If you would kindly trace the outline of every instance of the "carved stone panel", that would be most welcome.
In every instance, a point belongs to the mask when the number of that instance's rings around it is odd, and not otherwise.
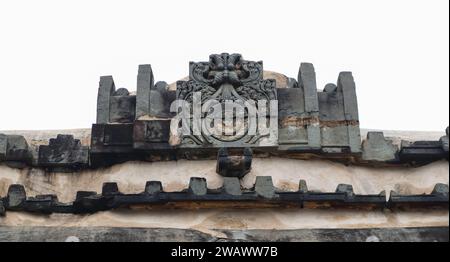
[[[263,79],[263,62],[245,61],[240,54],[223,53],[211,55],[208,62],[190,62],[189,81],[177,81],[177,100],[189,103],[189,108],[199,105],[202,111],[196,115],[193,108],[190,114],[189,127],[184,127],[187,132],[172,134],[179,137],[179,146],[184,148],[197,147],[240,147],[277,146],[277,123],[270,125],[270,118],[276,115],[277,108],[270,108],[270,101],[276,101],[277,95],[275,79]],[[221,114],[220,119],[225,120],[218,123],[205,123],[208,118],[214,114]],[[258,111],[258,117],[249,111],[262,109],[260,107],[267,107],[266,112]],[[270,131],[264,132],[260,125],[267,124]],[[227,102],[234,102],[237,106],[233,108],[227,107]],[[208,105],[213,105],[213,110],[202,110]],[[226,114],[231,114],[231,121],[225,121]],[[195,121],[195,115],[200,117],[201,121]],[[206,132],[207,128],[211,128],[212,132]],[[247,105],[254,105],[251,110]],[[239,113],[243,118],[237,118]]]

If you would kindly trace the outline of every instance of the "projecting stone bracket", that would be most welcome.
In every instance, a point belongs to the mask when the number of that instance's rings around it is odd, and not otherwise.
[[[218,154],[216,168],[216,172],[222,176],[227,177],[236,177],[241,178],[250,172],[252,161],[252,156],[253,156],[251,148],[245,148],[242,150],[235,150],[232,153],[233,150],[225,148],[220,148]]]

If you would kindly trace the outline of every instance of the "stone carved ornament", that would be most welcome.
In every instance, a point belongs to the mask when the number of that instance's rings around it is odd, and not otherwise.
[[[263,67],[262,62],[245,61],[240,54],[233,54],[224,53],[220,54],[214,54],[209,57],[209,62],[190,62],[190,76],[188,81],[177,81],[177,99],[186,101],[192,104],[194,92],[200,92],[202,106],[205,102],[213,99],[223,104],[226,101],[238,102],[243,104],[249,101],[255,102],[256,107],[259,100],[267,101],[267,108],[269,112],[268,102],[277,99],[276,86],[275,80],[271,79],[263,80]],[[191,135],[183,137],[182,143],[201,145],[228,142],[237,142],[245,144],[255,144],[263,137],[270,136],[267,134],[262,135],[257,132],[256,135],[248,135],[248,121],[245,121],[244,126],[245,132],[239,134],[215,136],[209,137],[204,134],[200,136]],[[223,126],[220,128],[228,128]],[[206,116],[203,113],[202,117]]]

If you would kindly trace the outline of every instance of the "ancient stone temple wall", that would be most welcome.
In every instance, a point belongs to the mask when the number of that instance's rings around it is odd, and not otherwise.
[[[402,240],[383,229],[404,233],[403,240],[440,240],[448,236],[448,133],[403,133],[360,130],[356,84],[351,72],[338,73],[336,84],[327,84],[322,90],[317,87],[314,65],[301,62],[296,80],[277,73],[264,71],[262,61],[247,61],[239,54],[212,54],[206,62],[190,62],[186,68],[190,76],[171,85],[163,81],[156,81],[150,64],[140,65],[138,69],[136,93],[123,88],[116,89],[112,76],[102,76],[99,81],[96,120],[91,129],[56,132],[42,132],[0,131],[0,240],[23,240],[34,231],[38,237],[45,232],[41,227],[50,227],[57,232],[55,240],[64,240],[65,234],[78,234],[84,240],[107,240],[102,234],[120,229],[131,234],[120,235],[121,240],[164,240],[162,232],[171,232],[174,240],[207,240],[219,238],[245,240],[364,240],[357,236],[375,234],[382,240]],[[328,230],[344,230],[330,239],[321,239],[320,234],[334,234]],[[133,231],[133,227],[143,228],[141,235]],[[180,237],[181,232],[189,233],[191,237]],[[148,233],[161,238],[149,238]],[[414,239],[418,233],[424,238]]]

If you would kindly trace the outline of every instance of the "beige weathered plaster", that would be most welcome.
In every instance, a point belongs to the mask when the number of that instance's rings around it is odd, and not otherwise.
[[[121,210],[102,212],[91,215],[66,215],[56,214],[48,216],[13,212],[7,212],[6,218],[0,218],[0,225],[33,226],[81,226],[191,228],[206,231],[214,229],[285,229],[308,228],[350,228],[383,227],[440,226],[448,226],[448,210],[422,212],[362,211],[334,210],[264,209],[259,210]],[[334,191],[338,183],[352,184],[356,193],[365,194],[378,193],[383,190],[395,190],[407,194],[430,193],[435,183],[449,183],[449,166],[447,161],[441,161],[417,168],[374,168],[350,166],[323,160],[300,160],[276,158],[254,159],[252,171],[242,181],[242,186],[248,189],[252,186],[256,176],[272,175],[275,186],[284,190],[297,190],[299,179],[306,179],[311,190]],[[61,201],[72,201],[77,190],[91,190],[99,192],[103,182],[117,182],[121,191],[127,193],[142,192],[146,181],[151,180],[161,180],[166,191],[178,191],[187,187],[189,178],[194,176],[207,178],[209,188],[219,188],[222,184],[222,178],[215,173],[215,161],[183,161],[146,163],[142,162],[130,162],[99,170],[76,173],[46,173],[41,170],[33,169],[19,170],[0,165],[0,195],[5,195],[9,184],[14,183],[24,184],[29,195],[54,193],[58,195]]]

